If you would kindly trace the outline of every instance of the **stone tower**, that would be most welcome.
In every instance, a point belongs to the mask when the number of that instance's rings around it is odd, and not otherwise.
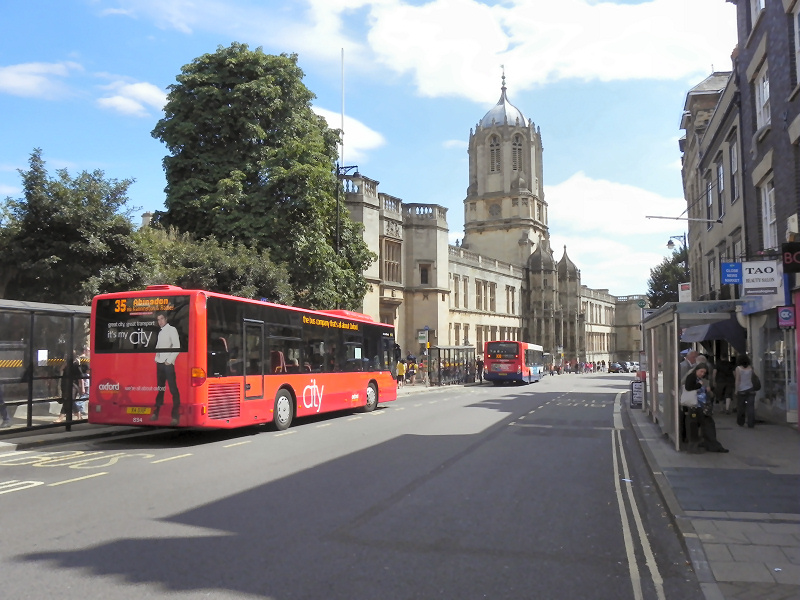
[[[540,132],[530,120],[526,121],[521,111],[508,101],[504,74],[500,99],[470,132],[468,152],[469,156],[469,184],[464,202],[465,233],[462,247],[476,253],[491,256],[511,264],[525,265],[529,256],[542,240],[548,240],[547,209],[542,186],[542,148]]]

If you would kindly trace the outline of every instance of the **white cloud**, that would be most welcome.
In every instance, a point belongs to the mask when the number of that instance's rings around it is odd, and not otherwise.
[[[525,89],[564,79],[594,80],[667,79],[688,78],[707,71],[712,62],[720,70],[730,69],[730,53],[736,43],[735,7],[724,6],[717,0],[656,0],[634,5],[590,2],[586,0],[535,1],[513,0],[492,6],[476,0],[434,0],[418,6],[395,0],[373,4],[371,13],[372,23],[368,38],[377,61],[396,72],[412,74],[420,94],[427,96],[459,95],[482,101],[491,101],[502,63],[515,87]]]
[[[679,217],[686,208],[685,200],[681,198],[666,198],[653,192],[630,185],[589,178],[581,171],[562,183],[552,186],[546,186],[545,195],[548,205],[549,226],[554,229],[579,233],[619,236],[634,234],[662,233],[676,228],[676,222],[657,219],[646,219],[648,215],[671,217]]]
[[[459,96],[482,102],[493,102],[502,63],[510,80],[516,90],[529,89],[563,79],[611,81],[638,79],[683,79],[691,81],[714,65],[717,70],[730,70],[730,54],[736,44],[735,8],[717,0],[653,0],[637,4],[619,4],[589,0],[508,0],[499,3],[486,0],[431,0],[423,3],[409,0],[306,0],[304,4],[276,2],[268,5],[240,0],[234,2],[215,0],[118,0],[119,11],[151,19],[159,26],[189,33],[199,29],[227,35],[277,51],[299,52],[300,56],[337,64],[344,47],[348,68],[370,73],[374,77],[410,76],[420,96]]]
[[[345,115],[344,120],[344,156],[340,156],[340,163],[364,161],[367,157],[367,151],[382,147],[386,142],[385,138],[378,132],[371,129],[360,121]],[[329,127],[336,129],[342,129],[341,114],[315,106],[312,106],[313,111],[327,121]]]
[[[119,112],[126,115],[146,117],[151,115],[149,108],[161,111],[166,101],[166,93],[154,85],[146,82],[129,83],[118,81],[106,86],[113,94],[96,100],[99,106]]]
[[[21,189],[17,187],[1,184],[0,185],[0,197],[10,196],[14,196],[20,193]]]
[[[442,143],[442,147],[449,149],[468,149],[468,142],[463,140],[447,140]]]
[[[569,256],[582,272],[582,284],[595,288],[608,288],[614,295],[645,294],[650,270],[661,262],[669,253],[665,247],[668,238],[686,230],[686,221],[680,220],[646,219],[646,215],[679,217],[687,205],[682,198],[667,198],[634,186],[590,178],[579,171],[567,180],[555,186],[546,186],[545,195],[548,205],[548,224],[552,232],[551,245],[557,257],[561,256],[565,244]]]
[[[66,91],[62,79],[68,77],[72,71],[83,70],[80,64],[74,62],[66,61],[55,63],[29,63],[0,67],[0,92],[18,96],[51,99],[59,97]]]

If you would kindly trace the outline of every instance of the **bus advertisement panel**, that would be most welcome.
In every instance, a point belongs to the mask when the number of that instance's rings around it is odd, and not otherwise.
[[[92,305],[91,340],[92,372],[89,418],[90,423],[228,428],[273,422],[278,429],[286,429],[294,418],[325,412],[358,408],[370,412],[381,402],[396,400],[396,383],[394,377],[394,327],[379,323],[362,314],[345,311],[312,311],[203,291],[185,290],[172,286],[152,286],[140,292],[106,294],[94,298]]]
[[[484,378],[496,385],[506,382],[531,383],[540,380],[544,373],[543,358],[543,349],[540,345],[517,341],[487,341],[484,348]]]

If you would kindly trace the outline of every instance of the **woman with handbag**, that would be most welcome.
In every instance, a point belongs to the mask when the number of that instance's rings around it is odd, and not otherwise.
[[[735,370],[735,389],[737,400],[737,412],[736,417],[738,426],[744,426],[746,421],[748,428],[753,428],[755,421],[755,393],[760,387],[760,382],[751,365],[751,361],[745,353],[737,357],[737,366]]]
[[[701,361],[687,375],[683,386],[687,395],[696,393],[696,406],[687,408],[687,430],[689,442],[689,452],[694,453],[698,452],[700,448],[713,452],[727,453],[729,451],[716,439],[716,428],[713,416],[713,397],[710,384],[708,363]],[[702,440],[698,440],[698,432],[702,434]]]

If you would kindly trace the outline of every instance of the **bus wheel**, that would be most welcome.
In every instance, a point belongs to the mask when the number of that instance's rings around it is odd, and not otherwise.
[[[273,421],[277,430],[282,431],[289,427],[293,418],[293,401],[291,396],[285,388],[278,391],[275,399],[273,415]]]
[[[371,412],[377,407],[378,403],[378,391],[374,383],[369,383],[366,393],[366,405],[362,408],[362,412]]]

